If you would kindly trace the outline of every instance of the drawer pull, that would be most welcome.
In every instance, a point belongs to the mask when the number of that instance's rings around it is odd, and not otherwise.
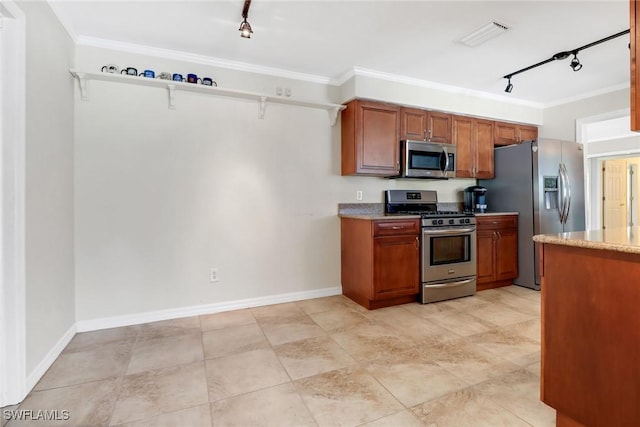
[[[399,230],[403,228],[402,226],[392,226],[391,228],[394,230]]]

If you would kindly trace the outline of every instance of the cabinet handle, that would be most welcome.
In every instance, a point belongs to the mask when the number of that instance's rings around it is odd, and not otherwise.
[[[416,241],[416,250],[419,250],[420,249],[419,242],[419,238],[417,235],[415,239]]]
[[[428,136],[427,138],[428,132],[428,130],[426,129],[424,129],[424,141],[428,141]]]
[[[432,134],[432,130],[430,128],[428,131],[428,141],[432,140],[431,139]]]
[[[498,235],[498,239],[501,239],[501,234],[498,230],[497,235]]]
[[[402,226],[392,226],[391,228],[394,230],[399,230],[403,228]]]

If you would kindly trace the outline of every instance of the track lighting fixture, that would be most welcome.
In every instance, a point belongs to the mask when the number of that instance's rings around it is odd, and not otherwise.
[[[245,0],[243,9],[242,14],[243,20],[240,25],[239,30],[242,33],[240,34],[242,38],[250,38],[253,33],[251,26],[247,20],[249,9],[252,0]]]
[[[578,52],[574,53],[574,57],[571,61],[570,66],[574,72],[575,72],[579,71],[582,67],[582,65],[577,57],[577,53]]]
[[[575,73],[583,67],[577,56],[579,52],[599,44],[630,33],[629,29],[623,31],[572,50],[559,52],[555,54],[550,58],[514,72],[504,75],[503,78],[508,79],[508,83],[505,92],[510,93],[514,87],[511,83],[511,78],[516,75],[540,66],[556,60],[563,60],[567,58],[571,55],[573,55],[573,59],[571,61],[570,66]]]
[[[508,79],[508,83],[505,89],[505,92],[510,93],[512,93],[511,92],[513,88],[513,84],[511,83],[510,76]]]

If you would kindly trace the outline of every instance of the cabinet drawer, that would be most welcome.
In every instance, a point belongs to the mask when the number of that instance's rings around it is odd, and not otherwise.
[[[384,220],[374,221],[373,227],[373,232],[374,236],[398,235],[415,234],[415,235],[419,234],[419,218],[414,220]]]
[[[477,216],[476,219],[478,228],[483,230],[486,229],[511,228],[517,228],[517,222],[518,218],[517,215],[505,215],[503,216]]]

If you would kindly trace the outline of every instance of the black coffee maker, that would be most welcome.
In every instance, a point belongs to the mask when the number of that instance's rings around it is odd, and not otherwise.
[[[469,212],[478,213],[485,213],[487,209],[486,196],[487,188],[480,186],[471,186],[464,189],[464,207],[465,211]]]

